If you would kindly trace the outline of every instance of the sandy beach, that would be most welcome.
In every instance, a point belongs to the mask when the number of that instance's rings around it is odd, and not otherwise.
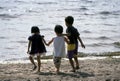
[[[29,63],[10,63],[0,64],[0,81],[120,81],[120,58],[114,58],[108,57],[104,59],[88,60],[90,59],[84,60],[79,60],[80,68],[80,69],[75,72],[76,73],[70,72],[71,68],[70,64],[69,64],[68,60],[63,59],[62,61],[61,68],[61,72],[58,74],[55,73],[55,69],[54,65],[52,61],[48,61],[44,62],[42,61],[41,69],[41,73],[39,73],[39,74],[34,71],[32,71],[32,65]]]

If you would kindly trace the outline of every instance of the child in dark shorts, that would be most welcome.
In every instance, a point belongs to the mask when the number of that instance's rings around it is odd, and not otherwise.
[[[85,46],[82,41],[79,35],[80,35],[78,31],[75,27],[73,27],[74,18],[71,16],[67,16],[65,19],[65,23],[67,27],[66,32],[68,34],[65,34],[68,38],[70,42],[68,45],[67,49],[67,53],[69,60],[70,63],[72,67],[72,70],[70,71],[75,72],[77,68],[78,69],[79,69],[79,65],[77,56],[78,48],[78,39],[80,42],[82,47],[85,48]],[[74,64],[74,63],[75,60],[76,66],[76,68]],[[74,58],[74,62],[73,60],[72,58]]]
[[[46,44],[45,39],[44,41],[43,36],[40,35],[40,31],[38,27],[37,26],[33,26],[31,29],[32,36],[31,34],[31,37],[30,35],[28,39],[29,41],[28,45],[28,49],[27,53],[29,54],[29,58],[31,62],[34,66],[33,70],[35,70],[37,67],[34,61],[33,57],[36,56],[37,56],[38,67],[38,71],[36,72],[40,72],[41,62],[40,58],[41,60],[41,55],[42,55],[46,53],[46,49],[44,43]],[[30,48],[31,48],[31,49],[30,50]]]

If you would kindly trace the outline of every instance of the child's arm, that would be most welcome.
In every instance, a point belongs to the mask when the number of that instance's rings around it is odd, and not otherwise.
[[[61,34],[64,36],[70,36],[72,34],[69,33],[65,33],[67,34]]]
[[[44,38],[42,39],[44,44],[47,45],[47,44]]]
[[[48,46],[53,42],[54,38],[52,38],[47,44]]]
[[[67,37],[64,37],[64,38],[65,41],[68,45],[70,41],[69,40]]]
[[[78,35],[78,39],[81,44],[82,47],[85,48],[85,46],[82,41],[80,37]]]
[[[28,43],[28,48],[27,53],[31,52],[29,50],[32,42],[30,40]]]

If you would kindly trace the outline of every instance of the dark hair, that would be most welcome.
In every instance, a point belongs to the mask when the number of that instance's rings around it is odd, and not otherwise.
[[[65,22],[71,25],[73,24],[74,20],[75,19],[71,16],[67,16],[65,19]]]
[[[55,32],[59,34],[62,34],[63,30],[63,27],[60,25],[56,25],[54,29]]]
[[[31,31],[31,33],[40,33],[40,31],[38,27],[36,26],[32,26]]]

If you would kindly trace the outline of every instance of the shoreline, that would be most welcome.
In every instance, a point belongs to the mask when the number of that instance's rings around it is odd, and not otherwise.
[[[120,52],[112,52],[98,53],[100,54],[94,53],[90,54],[79,52],[78,55],[78,59],[81,60],[96,60],[110,58],[120,58]],[[22,59],[8,60],[0,61],[0,64],[8,64],[6,63],[11,64],[14,63],[12,64],[23,63],[30,63],[29,59],[28,58],[27,56],[26,58]],[[49,55],[47,56],[43,56],[41,57],[41,61],[43,62],[54,61],[52,60],[53,56],[54,55]],[[65,60],[68,60],[67,56],[66,58],[62,58]]]
[[[120,56],[88,56],[84,57],[77,57],[79,58],[77,59],[82,61],[83,59],[83,61],[86,60],[97,60],[111,58],[120,58]],[[25,60],[24,60],[20,59],[22,60],[17,60],[11,61],[7,60],[9,61],[0,61],[0,64],[16,64],[21,63],[25,64],[30,63],[29,59]],[[47,58],[43,58],[42,57],[41,62],[45,63],[48,62],[53,62],[53,60],[54,59],[50,58],[45,59]],[[68,58],[62,58],[62,60],[68,61]],[[35,61],[36,63],[36,60]]]

